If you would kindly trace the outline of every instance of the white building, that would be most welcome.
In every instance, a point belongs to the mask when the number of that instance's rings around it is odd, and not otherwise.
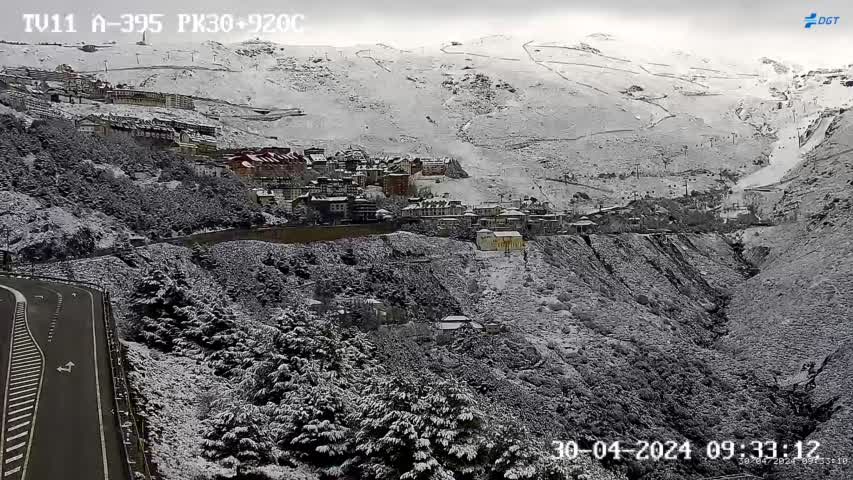
[[[523,250],[525,246],[522,235],[516,231],[494,231],[486,229],[480,229],[476,235],[476,244],[479,249],[485,251],[514,251]]]
[[[439,321],[435,323],[435,328],[441,332],[451,332],[463,329],[470,328],[477,330],[481,330],[483,327],[480,323],[473,321],[468,317],[464,315],[450,315],[443,318]]]
[[[458,200],[451,200],[436,198],[423,200],[416,204],[412,204],[402,209],[402,217],[445,217],[460,216],[465,213],[466,207]]]

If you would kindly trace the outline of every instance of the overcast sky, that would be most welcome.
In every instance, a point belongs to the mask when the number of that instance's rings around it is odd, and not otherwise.
[[[464,40],[490,34],[508,34],[543,40],[560,40],[559,36],[604,32],[624,38],[656,42],[672,48],[750,59],[765,55],[784,58],[808,64],[853,64],[853,0],[807,1],[784,0],[590,0],[585,2],[569,0],[244,0],[237,2],[230,0],[17,0],[3,0],[3,14],[0,18],[0,39],[23,41],[103,42],[108,40],[127,41],[134,39],[116,33],[94,34],[90,32],[90,18],[97,12],[116,22],[123,13],[165,13],[165,31],[155,38],[159,41],[235,41],[245,39],[248,35],[199,34],[177,33],[176,14],[181,13],[231,13],[237,17],[255,13],[304,14],[304,32],[264,36],[280,43],[346,45],[382,42],[405,48],[443,43],[449,40]],[[24,33],[23,13],[75,13],[78,34]],[[841,17],[837,25],[803,29],[803,18],[811,12],[824,16]]]

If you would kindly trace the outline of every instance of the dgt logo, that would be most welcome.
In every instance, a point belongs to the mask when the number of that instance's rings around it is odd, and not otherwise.
[[[816,13],[812,13],[804,18],[805,22],[804,28],[808,29],[809,28],[816,24],[821,25],[831,25],[838,24],[840,17],[838,16],[819,16],[818,17]]]

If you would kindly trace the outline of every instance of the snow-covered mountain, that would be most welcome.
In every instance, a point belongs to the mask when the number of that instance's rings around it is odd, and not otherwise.
[[[186,113],[222,124],[224,145],[283,144],[301,146],[320,145],[332,149],[358,144],[373,152],[451,155],[459,157],[470,178],[429,185],[437,193],[447,193],[473,203],[531,194],[566,208],[576,191],[592,196],[588,206],[621,202],[643,195],[668,196],[683,194],[686,177],[689,190],[704,190],[718,185],[723,169],[743,176],[757,169],[773,153],[775,134],[813,119],[822,109],[847,106],[853,91],[844,85],[850,69],[806,73],[775,58],[738,62],[686,53],[670,45],[648,47],[607,34],[597,34],[562,42],[495,36],[406,51],[381,44],[347,48],[292,46],[255,42],[227,45],[211,42],[195,45],[107,45],[90,54],[72,46],[0,45],[2,65],[49,68],[65,63],[78,72],[90,72],[113,83],[144,89],[186,94],[218,101],[197,101],[198,113]],[[273,109],[300,108],[306,115],[256,120],[243,105]],[[143,110],[140,106],[74,106],[73,113]]]

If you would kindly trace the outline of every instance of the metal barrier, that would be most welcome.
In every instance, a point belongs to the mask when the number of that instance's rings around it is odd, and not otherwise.
[[[131,479],[143,478],[147,480],[152,480],[151,469],[145,452],[144,437],[141,433],[134,412],[134,406],[124,367],[126,360],[125,352],[118,338],[115,320],[111,303],[109,291],[104,291],[102,296],[103,306],[103,315],[111,367],[116,417],[122,437],[121,442]],[[127,448],[133,444],[133,455]]]
[[[144,438],[140,433],[133,406],[133,401],[124,367],[126,360],[125,351],[118,338],[114,314],[110,300],[110,293],[104,286],[90,282],[38,275],[13,272],[0,272],[2,276],[21,278],[64,284],[91,289],[101,293],[102,301],[102,317],[110,363],[110,378],[116,422],[120,436],[117,440],[120,445],[124,459],[126,477],[130,480],[154,480],[144,446]]]

